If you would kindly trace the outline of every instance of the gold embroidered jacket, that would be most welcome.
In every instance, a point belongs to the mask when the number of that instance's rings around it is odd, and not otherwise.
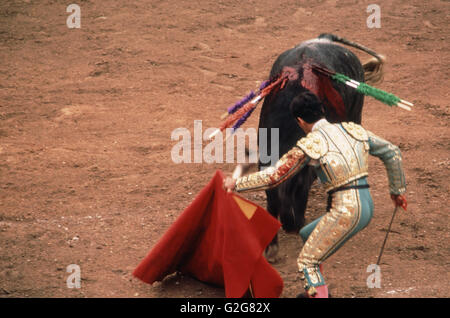
[[[368,175],[368,154],[381,158],[386,168],[389,182],[389,189],[391,194],[403,194],[406,189],[401,153],[398,147],[366,130],[361,126],[351,122],[338,124],[332,124],[323,119],[314,125],[313,131],[305,137],[300,139],[292,149],[282,156],[275,166],[237,179],[236,184],[236,191],[240,192],[267,189],[278,185],[300,170],[307,164],[314,166],[317,174],[327,192]]]

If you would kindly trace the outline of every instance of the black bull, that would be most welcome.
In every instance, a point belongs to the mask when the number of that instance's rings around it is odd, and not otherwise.
[[[357,81],[374,83],[382,79],[382,67],[384,58],[366,47],[330,34],[323,34],[316,39],[304,42],[280,55],[275,62],[270,73],[271,78],[280,73],[285,66],[297,66],[307,61],[312,61],[336,72],[344,74]],[[304,215],[308,199],[309,190],[316,177],[312,167],[307,167],[280,185],[266,191],[267,199],[267,209],[274,216],[279,217],[284,230],[288,232],[298,232],[303,225],[305,220]],[[294,146],[297,140],[306,135],[289,112],[289,104],[295,96],[307,88],[300,86],[301,78],[297,81],[288,83],[285,88],[266,97],[261,110],[259,124],[259,128],[267,128],[268,135],[266,140],[271,140],[270,128],[279,128],[279,153],[280,157]],[[338,115],[332,107],[326,107],[326,117],[331,122],[352,121],[360,124],[361,119],[364,96],[348,86],[337,83],[332,83],[335,90],[341,95],[345,110],[345,115]],[[363,66],[356,55],[337,42],[365,51],[375,57]],[[266,250],[266,257],[270,260],[274,260],[278,250],[278,240],[277,235]],[[270,142],[267,142],[268,154],[271,154]],[[260,161],[259,168],[264,170],[264,166]]]

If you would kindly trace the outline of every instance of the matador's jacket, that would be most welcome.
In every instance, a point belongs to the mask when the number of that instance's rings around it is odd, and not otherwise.
[[[322,118],[313,127],[312,131],[305,137],[300,139],[292,149],[281,157],[275,166],[237,179],[235,190],[239,192],[267,189],[278,185],[307,165],[311,165],[315,168],[317,175],[329,196],[328,203],[328,210],[326,214],[302,228],[300,234],[305,243],[300,253],[297,261],[300,273],[305,281],[305,289],[311,294],[315,294],[315,288],[325,284],[319,265],[342,246],[347,240],[369,224],[373,214],[373,202],[368,187],[367,179],[368,173],[368,154],[381,158],[386,168],[388,176],[390,193],[399,195],[405,192],[405,179],[403,170],[401,153],[398,147],[366,130],[361,126],[351,122],[332,124]]]

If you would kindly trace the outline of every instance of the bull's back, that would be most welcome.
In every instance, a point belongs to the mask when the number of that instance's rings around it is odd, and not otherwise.
[[[280,73],[284,66],[291,66],[310,59],[320,63],[331,70],[344,74],[358,81],[364,81],[364,73],[363,68],[357,56],[351,51],[340,45],[325,39],[313,39],[302,43],[295,47],[284,52],[278,57],[273,66],[270,73],[271,77],[275,76]]]

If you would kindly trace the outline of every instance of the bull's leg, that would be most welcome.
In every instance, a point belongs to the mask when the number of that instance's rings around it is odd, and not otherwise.
[[[283,228],[286,232],[297,233],[304,224],[305,219],[304,215],[307,205],[309,190],[316,177],[314,171],[311,167],[307,167],[294,176],[276,188],[266,191],[267,197],[267,209],[276,219],[279,215]],[[276,262],[279,248],[278,241],[278,235],[276,235],[272,241],[267,247],[265,251],[265,256],[268,261],[273,263]]]
[[[279,211],[281,207],[281,204],[279,196],[278,189],[271,189],[266,191],[267,203],[267,209],[269,213],[273,216],[278,219]],[[276,262],[276,257],[278,253],[278,234],[276,234],[273,239],[266,248],[264,255],[268,261],[272,263]]]
[[[276,234],[274,238],[265,249],[264,255],[266,259],[269,263],[276,263],[278,260],[277,256],[278,256],[279,245],[278,242],[278,234]]]
[[[284,207],[280,213],[280,218],[283,228],[287,232],[292,232],[297,233],[303,227],[305,220],[304,216],[308,200],[309,190],[316,177],[314,170],[312,167],[307,166],[301,171],[285,182],[285,187],[283,190],[283,203],[289,203],[289,206]]]

